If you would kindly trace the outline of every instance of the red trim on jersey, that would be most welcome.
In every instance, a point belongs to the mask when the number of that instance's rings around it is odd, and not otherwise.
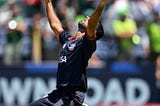
[[[88,39],[90,40],[94,40],[96,37],[96,30],[95,33],[92,37],[89,36],[87,32],[86,33]]]

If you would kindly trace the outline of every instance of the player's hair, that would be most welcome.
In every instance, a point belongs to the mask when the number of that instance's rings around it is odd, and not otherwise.
[[[97,26],[96,33],[96,40],[98,40],[104,36],[104,31],[103,26],[101,22],[100,20]]]

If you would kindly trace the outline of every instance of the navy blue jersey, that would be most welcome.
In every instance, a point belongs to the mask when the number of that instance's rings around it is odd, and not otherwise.
[[[59,58],[58,64],[57,81],[57,88],[65,86],[74,87],[78,87],[80,90],[85,91],[87,90],[87,85],[86,70],[88,63],[88,61],[91,57],[93,53],[96,49],[96,40],[90,40],[87,36],[87,35],[82,36],[82,37],[75,40],[72,40],[73,36],[64,31],[60,33],[60,37],[59,40],[63,47]]]

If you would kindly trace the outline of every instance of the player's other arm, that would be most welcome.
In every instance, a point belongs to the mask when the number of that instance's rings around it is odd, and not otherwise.
[[[155,75],[158,81],[159,79],[160,81],[160,55],[159,55],[156,60],[156,71]]]
[[[44,0],[45,5],[46,9],[46,11],[48,19],[50,26],[55,33],[57,38],[59,39],[59,35],[62,30],[63,32],[63,29],[60,21],[58,17],[52,4],[52,1],[50,0]]]
[[[97,24],[99,23],[102,12],[106,4],[109,3],[109,0],[100,0],[100,2],[98,6],[95,11],[94,11],[90,17],[90,18],[88,22],[87,31],[89,37],[92,38],[94,37],[96,29]]]

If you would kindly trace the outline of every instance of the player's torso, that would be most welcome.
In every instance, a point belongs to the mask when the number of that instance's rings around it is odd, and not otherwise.
[[[63,45],[62,49],[58,63],[58,69],[57,78],[58,82],[60,85],[61,87],[64,83],[64,85],[68,84],[66,85],[76,85],[81,82],[80,80],[82,76],[83,71],[85,70],[84,65],[84,61],[83,56],[84,58],[83,54],[84,56],[83,49],[83,38],[83,37],[76,40],[69,40],[69,39],[65,41],[65,43]]]
[[[69,39],[72,37],[68,38],[63,45],[62,50],[60,55],[59,60],[58,62],[60,67],[69,68],[71,67],[73,69],[76,64],[80,64],[79,65],[83,62],[82,56],[83,58],[82,54],[83,56],[83,37],[79,38],[80,39],[73,40]]]

